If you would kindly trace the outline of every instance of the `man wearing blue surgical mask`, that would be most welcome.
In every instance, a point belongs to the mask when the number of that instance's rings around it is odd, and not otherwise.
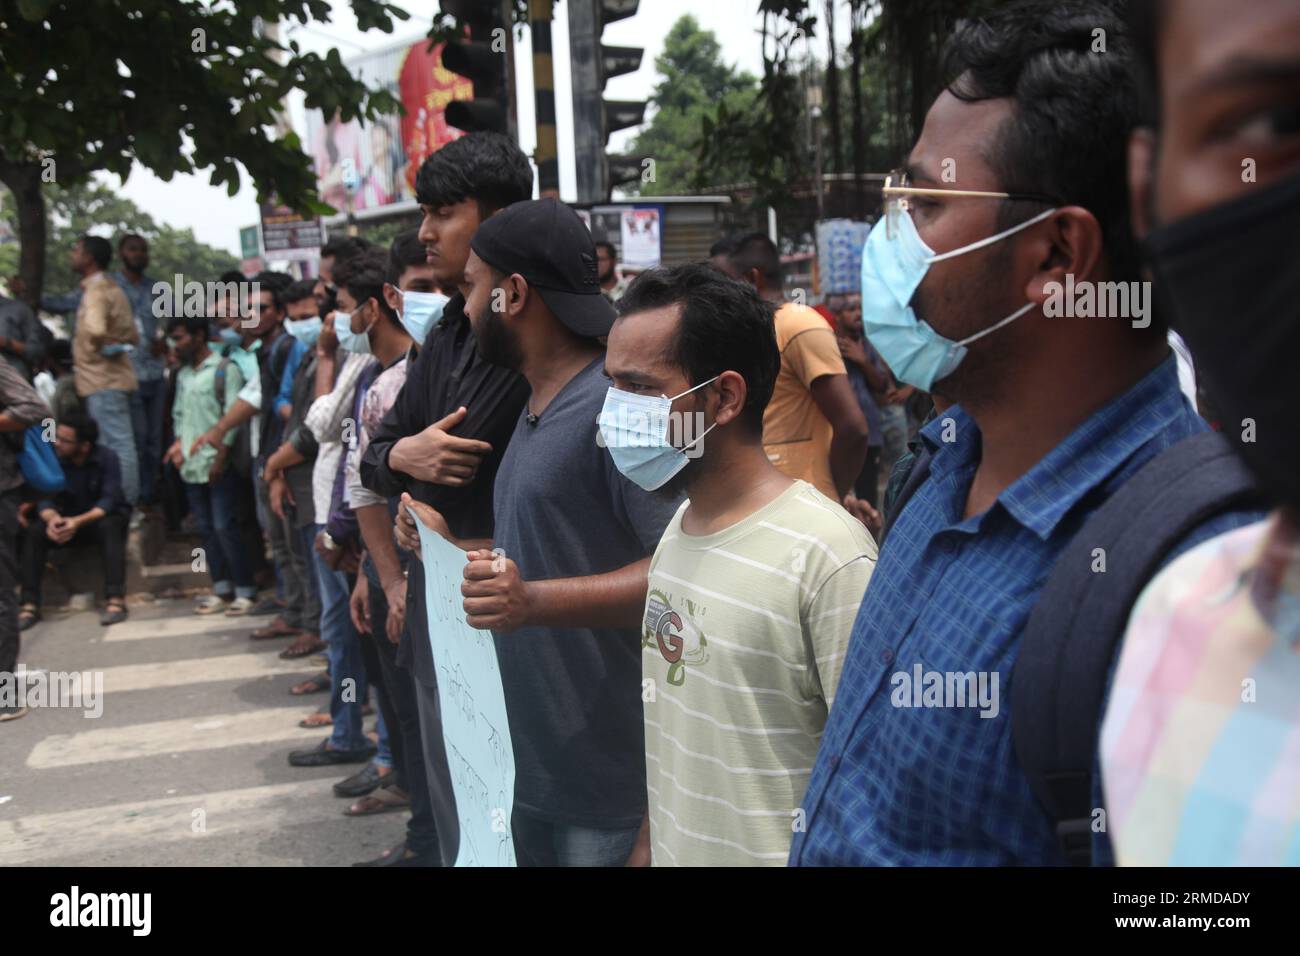
[[[1022,4],[958,26],[945,56],[947,85],[932,105],[903,173],[887,183],[884,215],[872,231],[863,254],[863,321],[867,336],[899,379],[953,403],[921,431],[927,463],[898,514],[860,608],[835,703],[803,805],[808,828],[794,837],[792,864],[1052,865],[1089,854],[1089,821],[1063,829],[1037,798],[1012,740],[1012,681],[1030,616],[1057,559],[1091,516],[1146,463],[1168,447],[1207,428],[1180,393],[1175,363],[1159,321],[1139,308],[1094,318],[1088,309],[1060,309],[1059,292],[1141,279],[1129,225],[1125,170],[1127,136],[1137,120],[1126,37],[1109,4],[1096,0]],[[1184,549],[1239,519],[1233,516],[1192,527],[1180,545]],[[1077,806],[1094,807],[1086,765]],[[971,694],[939,693],[969,674]],[[1095,728],[1101,702],[1078,725]]]
[[[806,480],[789,478],[767,456],[762,439],[765,410],[781,368],[772,308],[753,288],[700,263],[644,272],[625,291],[609,338],[605,369],[612,383],[600,419],[601,435],[616,467],[639,486],[665,489],[680,481],[689,495],[670,522],[651,560],[641,643],[642,681],[659,689],[643,703],[649,807],[641,849],[658,866],[784,865],[792,836],[792,824],[833,699],[858,604],[875,563],[876,545],[860,522]]]

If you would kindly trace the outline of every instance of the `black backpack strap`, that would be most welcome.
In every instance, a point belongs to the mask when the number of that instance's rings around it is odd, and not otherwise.
[[[912,461],[911,469],[892,506],[884,521],[878,543],[883,545],[898,516],[919,487],[928,478],[932,457],[929,448],[921,441]]]
[[[1013,739],[1017,758],[1037,798],[1055,822],[1063,850],[1072,866],[1091,863],[1092,781],[1098,729],[1111,663],[1137,597],[1173,548],[1204,521],[1220,513],[1265,506],[1254,481],[1226,439],[1214,431],[1184,439],[1147,462],[1092,515],[1060,554],[1029,618],[1014,671]],[[1093,572],[1094,563],[1103,555],[1105,572]]]

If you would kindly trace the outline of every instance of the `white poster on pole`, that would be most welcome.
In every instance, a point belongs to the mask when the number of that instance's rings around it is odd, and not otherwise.
[[[622,210],[621,231],[621,261],[623,265],[639,269],[653,268],[659,266],[661,259],[661,216],[659,207],[648,208],[634,207]]]

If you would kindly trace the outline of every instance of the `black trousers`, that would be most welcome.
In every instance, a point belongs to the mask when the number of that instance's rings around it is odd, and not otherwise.
[[[380,705],[388,732],[399,785],[410,795],[411,813],[407,826],[406,847],[417,855],[440,855],[440,842],[425,769],[425,755],[421,737],[421,726],[414,679],[409,671],[397,663],[397,646],[386,638],[388,606],[385,594],[368,561],[365,569],[369,585],[371,634],[362,636],[364,654],[367,659],[367,676],[379,689]],[[377,663],[378,675],[370,671],[370,659]]]
[[[269,566],[266,555],[266,546],[261,527],[258,520],[256,491],[252,475],[245,476],[237,474],[238,491],[235,504],[235,520],[246,565],[252,577],[264,575]]]
[[[854,485],[854,492],[856,497],[866,501],[874,507],[879,508],[878,496],[878,479],[881,454],[881,447],[875,446],[869,448],[860,474]]]
[[[17,509],[21,499],[19,490],[0,493],[0,673],[14,673],[18,659],[20,640],[17,618],[18,604],[16,597],[17,577],[15,552],[18,544],[20,527],[17,518]]]
[[[92,545],[98,547],[104,565],[106,598],[122,598],[125,593],[125,551],[129,517],[121,513],[111,514],[81,527],[67,543],[61,545],[53,543],[46,535],[45,521],[34,513],[23,536],[23,548],[21,564],[22,602],[41,606],[41,583],[47,554],[50,549]]]

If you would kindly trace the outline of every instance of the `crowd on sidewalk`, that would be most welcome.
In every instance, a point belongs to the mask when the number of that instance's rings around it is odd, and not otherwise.
[[[515,753],[512,841],[520,865],[807,865],[1300,864],[1300,439],[1290,421],[1297,248],[1286,214],[1300,197],[1294,90],[1269,81],[1269,64],[1300,55],[1300,19],[1287,4],[1262,3],[1225,25],[1195,13],[1172,26],[1155,3],[1119,17],[1113,2],[1070,0],[1017,7],[958,26],[945,57],[947,79],[902,170],[889,176],[862,258],[862,288],[812,308],[786,300],[777,245],[761,233],[720,236],[706,261],[650,269],[628,282],[574,210],[552,198],[534,199],[530,162],[508,136],[472,132],[427,157],[415,182],[423,222],[382,249],[354,237],[329,242],[315,280],[261,272],[254,302],[241,302],[242,274],[199,315],[155,319],[143,239],[121,239],[122,272],[109,276],[109,243],[87,235],[72,253],[82,289],[41,304],[75,314],[71,348],[43,340],[20,304],[0,301],[0,430],[17,434],[50,421],[64,487],[42,495],[25,482],[15,444],[0,440],[0,672],[15,668],[19,629],[41,620],[41,576],[49,550],[85,542],[101,549],[107,576],[104,624],[124,620],[123,546],[134,507],[194,516],[211,585],[194,612],[269,618],[250,638],[287,641],[282,658],[323,656],[321,672],[289,689],[329,702],[302,722],[328,734],[288,762],[356,770],[333,786],[350,815],[406,813],[404,840],[367,866],[452,865],[459,841],[417,521],[464,551],[464,617],[494,638]],[[1156,288],[1155,312],[1094,317],[1052,309],[1053,289],[1145,282]],[[1212,127],[1259,158],[1257,183],[1231,148],[1187,132]],[[1235,82],[1236,106],[1179,91]]]

